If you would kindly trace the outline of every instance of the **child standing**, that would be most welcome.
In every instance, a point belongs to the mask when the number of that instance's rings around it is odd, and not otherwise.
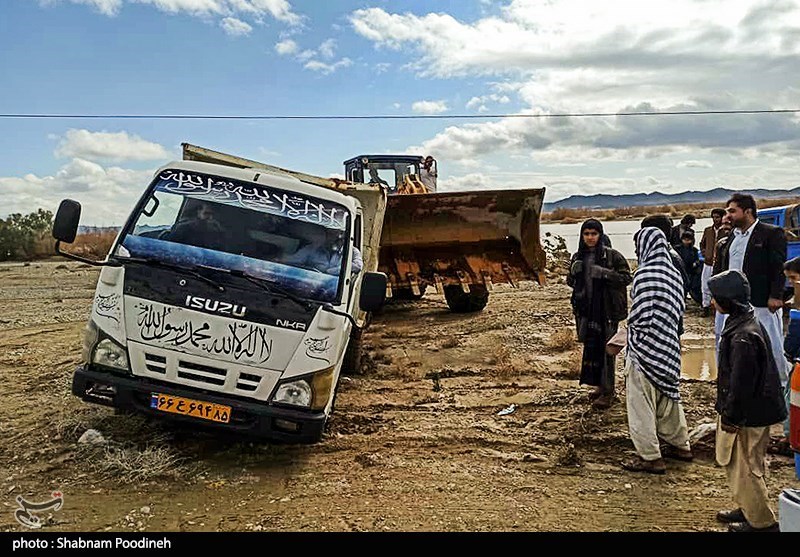
[[[779,531],[775,515],[770,507],[765,479],[767,450],[770,426],[785,421],[787,414],[783,392],[768,335],[755,316],[750,301],[750,285],[744,274],[736,270],[728,270],[712,277],[708,282],[713,304],[719,313],[727,315],[719,345],[716,411],[719,415],[716,442],[716,458],[718,463],[725,467],[734,502],[739,506],[735,510],[721,511],[716,515],[719,521],[729,524],[729,531]]]

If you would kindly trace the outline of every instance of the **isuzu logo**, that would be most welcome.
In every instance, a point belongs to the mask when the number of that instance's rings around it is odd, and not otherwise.
[[[224,315],[230,315],[238,317],[244,317],[247,307],[226,302],[222,302],[201,297],[188,295],[185,301],[185,305],[190,308],[208,311],[218,313]]]

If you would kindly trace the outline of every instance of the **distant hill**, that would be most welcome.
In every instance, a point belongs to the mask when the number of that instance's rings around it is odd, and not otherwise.
[[[543,212],[549,212],[559,208],[570,209],[609,209],[625,207],[662,205],[690,203],[723,203],[735,192],[748,193],[759,199],[769,199],[795,197],[800,197],[800,186],[790,190],[769,190],[765,189],[737,190],[718,188],[706,191],[690,191],[674,194],[667,194],[661,193],[612,195],[607,194],[585,195],[576,195],[551,203],[544,203]]]
[[[77,234],[100,233],[112,232],[117,233],[121,227],[109,227],[87,226],[82,225],[78,227]]]

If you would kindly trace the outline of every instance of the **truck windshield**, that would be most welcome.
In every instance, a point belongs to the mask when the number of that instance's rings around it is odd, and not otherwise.
[[[180,170],[166,170],[158,176],[149,197],[128,227],[121,244],[130,256],[151,258],[188,267],[203,266],[242,271],[251,276],[268,280],[298,296],[323,302],[336,301],[343,272],[343,255],[348,234],[350,213],[343,205],[291,191],[199,173]]]

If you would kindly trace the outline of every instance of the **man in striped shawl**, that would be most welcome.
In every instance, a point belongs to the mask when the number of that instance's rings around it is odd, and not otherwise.
[[[623,467],[629,470],[663,474],[666,470],[663,457],[688,461],[692,459],[685,416],[680,400],[679,385],[681,366],[681,353],[679,335],[679,326],[685,307],[685,298],[682,277],[672,262],[664,233],[656,227],[645,227],[636,232],[634,239],[638,261],[631,292],[632,304],[627,323],[628,336],[625,368],[626,382],[626,399],[629,430],[637,455],[623,462]]]

